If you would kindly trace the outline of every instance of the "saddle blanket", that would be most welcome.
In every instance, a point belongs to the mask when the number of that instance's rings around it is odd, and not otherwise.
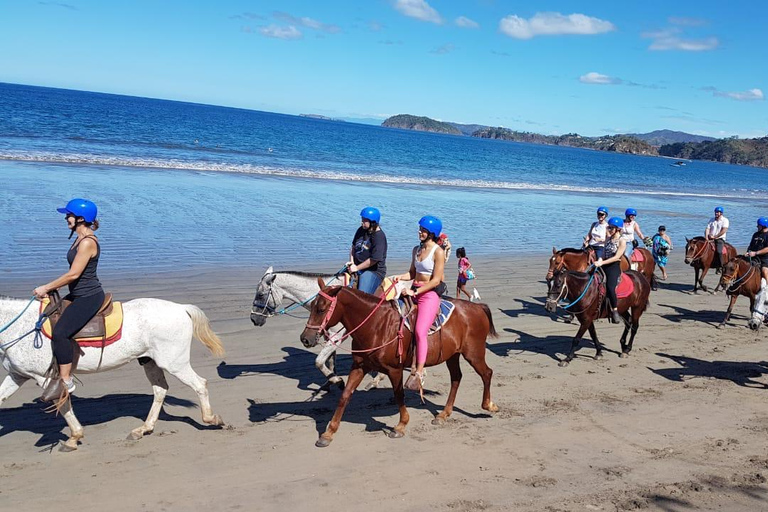
[[[617,298],[621,299],[630,296],[633,292],[635,288],[634,282],[630,276],[626,273],[622,273],[619,279],[618,283],[616,287],[616,292]],[[604,293],[605,287],[605,283],[601,281],[601,286]]]
[[[119,340],[122,336],[123,316],[122,302],[117,301],[112,303],[112,311],[109,315],[105,317],[106,339],[104,340],[100,337],[86,338],[76,338],[76,340],[81,347],[102,347],[102,342],[105,347]],[[51,321],[47,318],[42,327],[42,332],[47,338],[51,339],[52,335]],[[45,298],[40,305],[40,315],[49,304],[49,299]]]
[[[455,309],[455,304],[449,300],[441,299],[440,309],[438,314],[428,333],[430,335],[440,330],[450,318]],[[396,303],[400,312],[401,316],[408,310],[403,299],[398,299]],[[410,315],[405,318],[404,325],[409,331],[413,332],[410,322]]]
[[[644,262],[645,260],[645,256],[642,251],[640,251],[636,250],[632,252],[631,258],[631,262]]]

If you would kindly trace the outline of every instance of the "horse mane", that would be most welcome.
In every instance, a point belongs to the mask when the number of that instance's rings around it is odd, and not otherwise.
[[[287,270],[283,271],[274,271],[273,274],[285,274],[297,276],[302,277],[312,278],[325,277],[333,276],[335,274],[328,272],[330,273],[321,273],[300,271]]]
[[[583,249],[573,248],[564,248],[558,251],[560,253],[582,253],[586,250]]]
[[[702,236],[696,236],[694,237],[689,239],[689,242],[700,241],[705,241],[705,238]]]

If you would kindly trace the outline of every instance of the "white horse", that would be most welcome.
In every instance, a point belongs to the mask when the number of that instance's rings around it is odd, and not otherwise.
[[[211,329],[208,319],[203,311],[194,305],[183,305],[159,299],[141,298],[123,303],[123,323],[121,339],[105,347],[102,356],[101,348],[83,348],[84,355],[80,357],[76,373],[81,374],[101,372],[119,367],[139,358],[150,358],[143,366],[154,392],[154,400],[144,425],[131,431],[128,439],[138,439],[153,431],[168,389],[164,371],[168,372],[193,389],[199,397],[203,422],[210,425],[224,425],[222,419],[211,411],[206,380],[199,376],[190,366],[190,347],[193,334],[216,356],[222,356],[224,351],[221,341]],[[7,327],[0,335],[0,360],[8,374],[0,386],[0,405],[9,398],[26,380],[33,379],[42,388],[46,383],[46,373],[52,361],[52,348],[50,339],[43,338],[42,348],[35,348],[35,326],[39,316],[39,303],[35,302],[14,322],[28,301],[0,296],[0,329]],[[75,450],[83,436],[83,428],[72,410],[70,400],[60,409],[71,431],[70,438],[60,447],[62,451]]]
[[[258,285],[250,316],[252,323],[258,327],[263,326],[268,318],[282,314],[288,314],[292,311],[303,308],[309,311],[312,300],[316,297],[319,291],[318,282],[318,277],[328,284],[342,284],[338,276],[331,274],[323,274],[295,271],[286,271],[274,272],[271,265],[263,275]],[[344,389],[344,380],[335,374],[335,366],[337,346],[327,340],[316,358],[315,365],[327,379],[326,383],[321,386],[321,390],[328,390],[332,384]],[[384,375],[376,375],[366,389],[378,387],[379,382],[383,379]],[[291,302],[288,306],[281,309],[284,300]]]
[[[761,289],[755,297],[755,305],[752,311],[752,316],[748,323],[749,327],[754,330],[758,330],[763,323],[766,315],[768,312],[768,285],[765,279],[761,279]]]

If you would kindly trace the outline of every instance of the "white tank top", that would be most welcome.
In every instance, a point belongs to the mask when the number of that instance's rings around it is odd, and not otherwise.
[[[414,253],[414,266],[417,273],[424,275],[432,276],[434,269],[434,254],[438,247],[436,243],[429,254],[421,261],[419,261],[418,256],[418,248]]]
[[[621,230],[621,239],[625,240],[626,242],[631,243],[635,238],[635,222],[634,220],[628,223],[625,222]]]

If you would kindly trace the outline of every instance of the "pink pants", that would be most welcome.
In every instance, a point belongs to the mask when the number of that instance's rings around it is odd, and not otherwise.
[[[426,362],[428,350],[428,333],[430,328],[438,314],[440,307],[440,298],[435,291],[431,290],[427,292],[416,296],[418,308],[415,330],[416,342],[416,358],[417,364],[422,364]],[[419,287],[422,283],[414,283],[414,286]]]

